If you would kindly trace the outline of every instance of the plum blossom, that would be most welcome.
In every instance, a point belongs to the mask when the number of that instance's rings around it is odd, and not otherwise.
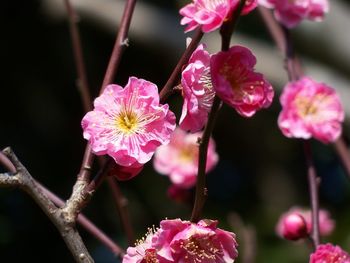
[[[126,254],[123,259],[123,263],[177,263],[181,262],[222,263],[233,263],[238,254],[236,247],[238,246],[234,233],[217,228],[217,221],[211,220],[202,220],[197,223],[193,223],[189,221],[183,221],[180,219],[168,219],[160,221],[160,228],[153,231],[149,231],[147,237],[133,247],[129,247]]]
[[[319,83],[308,77],[304,77],[297,81],[288,83],[285,87],[280,98],[282,109],[278,119],[278,125],[284,135],[288,137],[308,139],[312,137],[319,140],[324,143],[334,142],[340,135],[342,130],[342,123],[344,119],[344,111],[340,101],[340,99],[334,89],[323,83]]]
[[[158,234],[156,230],[154,229],[149,229],[148,232],[145,237],[140,240],[136,241],[135,247],[128,247],[128,248],[122,262],[125,263],[168,263],[172,262],[163,258],[159,255],[157,254],[157,250],[153,247],[152,246],[152,242],[154,242],[158,238]]]
[[[188,32],[193,30],[199,26],[201,26],[201,30],[206,33],[213,31],[219,28],[225,21],[229,19],[233,11],[240,5],[240,0],[193,0],[193,2],[181,8],[179,12],[183,17],[181,21],[181,25],[187,25],[185,32]],[[244,7],[243,6],[242,14],[246,14],[253,10],[257,5],[257,0],[247,0]]]
[[[315,252],[310,255],[310,263],[350,263],[350,255],[346,252],[340,247],[336,245],[333,245],[329,243],[325,244],[322,244],[318,246]]]
[[[179,219],[175,219],[171,220],[165,220],[161,221],[159,235],[157,240],[154,244],[158,251],[159,255],[168,260],[174,262],[191,262],[214,263],[233,263],[238,254],[236,249],[237,245],[234,233],[217,228],[217,221],[209,220],[202,220],[197,223],[192,223],[188,221],[183,221]]]
[[[311,233],[312,225],[312,215],[310,210],[298,207],[293,207],[288,211],[281,215],[276,227],[276,231],[278,235],[287,239],[292,240],[296,240],[302,238]],[[320,235],[325,236],[330,235],[333,231],[335,227],[335,221],[331,217],[329,212],[324,209],[319,209],[319,225]]]
[[[182,129],[191,131],[192,132],[196,132],[202,129],[205,125],[214,99],[215,93],[212,86],[210,75],[210,54],[204,49],[204,45],[200,44],[190,57],[188,64],[182,72],[181,85],[184,102],[179,124]]]
[[[268,8],[274,8],[274,15],[276,19],[288,28],[292,28],[298,25],[302,20],[306,19],[314,21],[322,21],[325,15],[329,9],[329,5],[328,0],[258,0],[259,4]]]
[[[154,166],[155,170],[162,174],[168,175],[172,183],[181,188],[189,188],[195,186],[198,168],[198,160],[199,150],[197,140],[201,137],[202,133],[197,133],[191,134],[187,133],[181,129],[176,128],[171,137],[169,145],[163,145],[156,150],[154,161]],[[218,160],[218,156],[215,150],[215,144],[212,138],[210,139],[208,147],[206,170],[207,173],[215,166]]]
[[[266,81],[263,75],[254,71],[254,67],[256,63],[256,59],[250,50],[242,46],[233,46],[227,51],[222,51],[212,56],[210,64],[211,70],[211,77],[213,86],[217,96],[230,106],[234,108],[239,114],[245,117],[252,117],[256,112],[262,108],[267,108],[271,104],[274,94],[273,88],[268,81]]]
[[[138,164],[133,166],[125,167],[127,166],[122,166],[114,162],[113,166],[112,166],[108,172],[109,175],[114,177],[121,181],[129,180],[137,175],[142,171],[143,167],[142,164],[140,167]]]
[[[169,109],[168,105],[163,105],[159,104],[159,99],[158,90],[156,85],[148,81],[131,76],[125,88],[114,84],[108,85],[104,91],[94,102],[94,110],[87,113],[82,120],[83,134],[84,138],[88,140],[94,153],[98,155],[108,154],[114,159],[117,164],[131,168],[138,168],[151,159],[157,147],[169,142],[171,134],[175,128],[175,116]]]

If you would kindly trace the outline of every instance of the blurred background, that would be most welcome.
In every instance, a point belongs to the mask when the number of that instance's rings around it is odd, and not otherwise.
[[[79,93],[76,87],[76,75],[66,14],[62,0],[38,0],[16,1],[4,0],[0,9],[1,111],[0,148],[11,146],[19,158],[35,178],[64,199],[68,198],[80,167],[85,144],[80,123],[84,115]],[[231,44],[240,44],[252,49],[258,60],[257,71],[263,72],[277,91],[272,108],[258,112],[252,119],[243,119],[232,109],[225,106],[221,110],[213,133],[220,159],[218,165],[208,176],[209,197],[206,204],[203,217],[220,220],[219,227],[237,233],[241,256],[246,248],[243,239],[248,235],[251,245],[256,241],[256,262],[283,262],[287,263],[308,262],[310,246],[303,242],[289,242],[276,237],[275,226],[279,216],[293,206],[309,206],[309,199],[305,164],[301,142],[283,137],[277,126],[277,119],[280,109],[278,96],[287,79],[283,64],[283,56],[276,48],[263,24],[258,12],[255,11],[240,20]],[[144,0],[137,3],[129,37],[129,46],[124,55],[115,82],[124,86],[129,76],[135,76],[152,81],[160,87],[164,85],[185,48],[186,38],[192,34],[184,34],[178,11],[188,1],[162,0]],[[297,51],[308,74],[318,81],[326,82],[340,93],[345,109],[350,117],[350,35],[349,2],[332,0],[330,11],[323,23],[304,22],[292,32]],[[56,229],[29,197],[17,189],[0,189],[0,262],[74,262]],[[80,18],[79,25],[91,93],[95,97],[98,93],[115,39],[124,4],[122,0],[71,0]],[[176,202],[167,196],[167,189],[170,185],[168,178],[155,172],[150,161],[141,174],[130,181],[120,183],[120,187],[129,201],[130,216],[137,238],[142,237],[148,227],[158,224],[164,217],[189,219],[191,211],[191,200],[184,202]],[[322,240],[341,245],[346,250],[350,250],[350,183],[332,147],[312,141],[313,151],[318,173],[322,181],[320,192],[321,207],[329,210],[336,223],[336,228],[332,235]],[[127,243],[109,188],[104,184],[97,192],[84,212],[92,221],[125,248]],[[81,234],[96,262],[119,262],[105,247],[82,229]],[[217,52],[221,46],[218,31],[205,36],[203,40],[211,52]],[[172,110],[179,116],[182,104],[180,97],[174,96],[168,102]],[[349,118],[344,126],[345,138],[349,139]],[[242,262],[243,255],[236,262]]]

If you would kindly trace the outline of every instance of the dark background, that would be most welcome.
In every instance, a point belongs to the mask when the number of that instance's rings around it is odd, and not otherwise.
[[[75,84],[76,75],[67,23],[66,19],[52,19],[45,13],[40,0],[3,1],[0,10],[0,22],[1,36],[0,47],[1,81],[0,110],[1,114],[0,147],[11,146],[33,176],[64,199],[69,197],[79,169],[85,145],[80,124],[83,112],[79,94]],[[278,98],[281,83],[275,83],[276,97],[271,108],[260,112],[252,119],[243,119],[226,105],[222,108],[213,134],[221,161],[208,176],[209,197],[204,212],[204,217],[220,220],[220,227],[236,232],[240,242],[242,229],[237,229],[237,221],[232,223],[228,216],[232,213],[238,214],[244,223],[254,227],[258,243],[256,262],[307,262],[310,249],[306,243],[292,243],[280,239],[275,235],[274,228],[280,214],[294,205],[308,206],[308,191],[305,164],[300,141],[287,139],[280,134],[276,122],[280,109]],[[55,228],[31,199],[18,189],[0,189],[0,262],[74,262]],[[191,212],[191,204],[177,203],[166,196],[169,179],[154,172],[151,161],[145,168],[142,174],[130,181],[119,183],[128,199],[132,222],[138,237],[143,236],[148,226],[157,225],[164,217],[188,219]],[[324,240],[340,244],[347,250],[350,246],[350,184],[332,147],[312,141],[317,170],[322,179],[320,195],[321,206],[329,209],[337,224],[335,233]],[[163,47],[136,39],[125,53],[115,82],[124,86],[130,75],[146,78],[162,88],[182,52],[172,52]],[[80,28],[91,93],[97,95],[116,35],[87,17],[81,17]],[[84,213],[122,246],[126,247],[126,240],[108,186],[102,184]],[[237,32],[257,37],[269,45],[273,45],[257,13],[253,12],[250,16],[243,18]],[[96,262],[118,262],[106,248],[83,230],[81,234]],[[176,1],[143,1],[176,18],[180,4]],[[316,47],[309,51],[318,61],[325,62],[345,73],[349,68],[341,68],[320,52],[315,52]],[[181,108],[181,98],[174,97],[169,100],[172,109],[178,114]],[[299,41],[297,45],[304,54],[309,50]],[[349,130],[348,124],[344,126],[346,136]]]

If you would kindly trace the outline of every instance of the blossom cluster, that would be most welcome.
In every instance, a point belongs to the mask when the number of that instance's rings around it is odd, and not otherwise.
[[[309,263],[350,263],[350,255],[339,247],[340,246],[334,245],[328,243],[326,244],[322,244],[318,246],[315,252],[311,254]]]
[[[258,0],[259,4],[265,7],[274,9],[274,15],[276,19],[288,28],[292,28],[298,25],[302,20],[306,19],[314,21],[322,21],[325,15],[329,9],[329,5],[328,0]]]
[[[164,220],[160,222],[160,228],[149,232],[145,238],[137,243],[135,247],[129,247],[126,254],[123,259],[123,263],[131,263],[154,262],[160,263],[183,262],[222,263],[233,263],[238,254],[236,249],[237,245],[234,233],[217,228],[217,221],[209,220],[202,220],[197,223],[192,223],[188,221],[183,221],[179,219],[173,219],[171,220]]]

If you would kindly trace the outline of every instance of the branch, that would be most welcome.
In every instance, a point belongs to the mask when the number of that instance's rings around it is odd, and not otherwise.
[[[201,139],[199,139],[199,154],[198,167],[194,206],[192,211],[191,220],[193,222],[199,221],[202,210],[207,197],[206,178],[206,172],[205,174],[207,157],[208,146],[211,134],[213,130],[216,118],[221,104],[221,100],[216,96],[215,96],[212,107],[209,114],[207,123],[205,128]],[[225,51],[229,49],[230,41],[231,36],[240,16],[240,14],[245,3],[245,0],[241,0],[239,6],[230,19],[222,25],[220,32],[222,41],[222,50]]]
[[[0,174],[1,181],[0,185],[3,186],[7,183],[11,185],[16,186],[25,191],[39,206],[56,227],[60,233],[76,262],[83,263],[92,263],[94,261],[87,250],[79,234],[73,225],[66,222],[61,212],[43,192],[38,186],[35,181],[25,167],[21,163],[10,148],[6,148],[3,152],[6,157],[10,160],[13,165],[13,167],[9,167],[12,172],[14,167],[17,172],[13,175],[5,174]]]

